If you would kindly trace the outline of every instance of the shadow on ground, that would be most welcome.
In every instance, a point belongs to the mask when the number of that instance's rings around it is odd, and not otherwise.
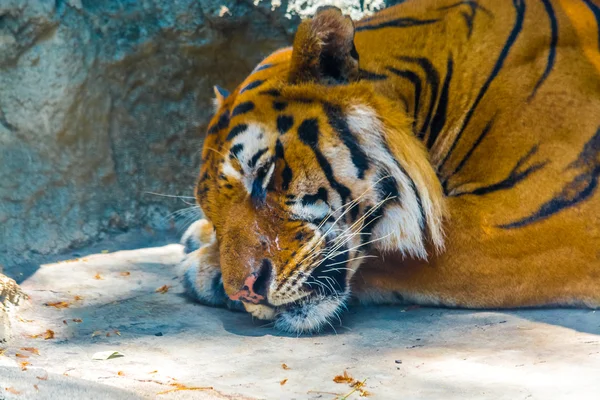
[[[184,296],[177,264],[182,256],[181,245],[166,246],[83,256],[76,260],[44,265],[22,282],[22,287],[31,297],[30,303],[21,311],[21,320],[15,328],[17,335],[0,358],[0,368],[7,368],[10,385],[28,395],[35,395],[34,375],[64,376],[108,386],[147,398],[194,398],[335,398],[351,391],[348,385],[333,382],[333,378],[346,370],[357,379],[366,380],[366,388],[376,398],[398,398],[399,392],[406,398],[450,399],[477,398],[504,399],[528,398],[587,398],[600,391],[597,372],[600,367],[600,314],[590,310],[555,310],[483,311],[401,307],[351,307],[335,329],[320,335],[300,336],[281,334],[262,321],[254,321],[248,314],[197,305]],[[64,398],[78,382],[38,386],[46,395]],[[102,351],[120,351],[124,357],[101,361],[93,360],[94,354]],[[35,347],[41,354],[20,358],[24,347]],[[107,392],[106,398],[120,398],[121,392]],[[53,339],[42,339],[49,329],[53,332]],[[19,371],[23,361],[28,362],[26,371]]]

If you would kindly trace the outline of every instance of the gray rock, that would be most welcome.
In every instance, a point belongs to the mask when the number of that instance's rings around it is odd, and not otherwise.
[[[154,193],[191,196],[199,165],[199,154],[206,125],[212,113],[212,84],[232,88],[268,53],[291,42],[293,32],[301,17],[312,14],[319,2],[313,1],[119,0],[64,0],[53,2],[41,0],[0,0],[0,264],[13,266],[95,241],[111,232],[140,227],[150,230],[172,229],[178,222],[172,212],[187,206],[179,199],[149,194]],[[355,18],[383,6],[383,0],[332,1]],[[194,211],[190,209],[181,222],[185,223]]]
[[[12,336],[12,327],[13,321],[16,315],[16,309],[24,296],[20,288],[13,279],[11,279],[0,273],[0,345],[7,342]]]

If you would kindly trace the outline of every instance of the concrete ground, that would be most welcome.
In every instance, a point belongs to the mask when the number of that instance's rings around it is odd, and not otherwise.
[[[249,315],[193,304],[184,295],[176,265],[182,256],[182,246],[172,245],[113,252],[110,243],[105,245],[107,252],[97,247],[89,250],[99,254],[80,255],[76,261],[55,262],[25,272],[5,271],[21,281],[22,288],[32,299],[20,310],[20,320],[14,326],[15,338],[7,344],[0,344],[0,399],[292,399],[359,399],[362,394],[374,399],[600,399],[600,313],[588,310],[563,310],[481,311],[402,307],[352,307],[336,330],[322,335],[298,337],[280,334],[261,321],[253,321]],[[336,383],[333,378],[345,372],[364,385],[356,392],[349,382]],[[97,352],[122,352],[122,357],[94,361]]]

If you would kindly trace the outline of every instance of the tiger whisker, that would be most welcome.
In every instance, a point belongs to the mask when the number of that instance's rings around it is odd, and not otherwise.
[[[184,200],[185,199],[195,199],[195,197],[191,196],[186,196],[174,195],[157,193],[155,192],[145,191],[141,193],[148,194],[149,194],[157,196],[172,198],[176,198],[187,204],[194,207],[195,203],[191,203]]]

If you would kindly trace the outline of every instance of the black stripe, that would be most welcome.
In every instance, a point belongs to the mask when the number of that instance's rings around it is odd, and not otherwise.
[[[569,165],[568,169],[580,169],[584,170],[570,182],[563,187],[562,191],[546,203],[542,204],[538,210],[529,216],[507,224],[497,226],[503,229],[508,229],[519,228],[547,218],[569,207],[571,207],[591,197],[597,188],[600,175],[600,127],[594,135],[585,145],[577,160]]]
[[[284,134],[293,126],[294,120],[292,116],[288,115],[280,115],[279,117],[278,115],[276,122],[277,128],[280,134]]]
[[[592,2],[592,0],[583,0],[587,6],[592,12],[593,13],[596,20],[597,25],[598,37],[598,48],[600,52],[600,7],[599,7]]]
[[[336,181],[331,165],[320,150],[318,145],[319,137],[318,119],[307,119],[302,122],[298,128],[298,134],[301,141],[312,149],[322,170],[333,189],[337,191],[341,199],[342,205],[346,204],[347,200],[351,196],[351,191],[345,186]]]
[[[266,64],[260,65],[255,68],[252,72],[254,73],[255,72],[261,71],[272,67],[278,64],[275,64],[268,63]]]
[[[236,137],[238,135],[245,131],[248,127],[246,124],[239,124],[235,126],[229,131],[227,138],[225,140],[229,141]]]
[[[290,183],[292,179],[292,171],[285,159],[285,155],[283,146],[279,138],[276,142],[276,158],[284,161],[284,167],[282,171],[282,177],[281,190],[287,191]],[[289,194],[288,197],[289,199]]]
[[[475,150],[490,131],[495,119],[495,115],[486,125],[472,146],[456,168],[449,176],[453,176],[461,170],[469,159]]]
[[[355,30],[356,32],[386,28],[390,27],[397,28],[405,28],[424,25],[435,23],[439,21],[439,19],[420,20],[415,18],[408,17],[404,18],[400,18],[376,24],[372,25],[362,25],[358,26]]]
[[[461,16],[463,16],[463,20],[464,19],[467,26],[468,31],[467,33],[467,37],[470,38],[472,34],[473,28],[473,24],[474,14],[467,14],[469,13],[463,11],[462,13],[461,11]]]
[[[278,111],[282,111],[286,108],[288,104],[287,102],[279,101],[274,101],[273,104],[273,108]]]
[[[388,78],[388,76],[384,74],[380,74],[368,71],[363,69],[359,69],[359,75],[361,79],[369,80],[374,81],[379,81],[384,80]]]
[[[425,231],[426,233],[427,222],[424,210],[422,204],[422,200],[414,182],[412,178],[396,158],[389,147],[389,145],[384,140],[383,144],[386,150],[393,160],[396,165],[400,170],[403,175],[409,180],[409,184],[410,188],[413,192],[415,194],[418,205],[421,218],[419,223],[422,230],[423,237],[426,237]]]
[[[426,145],[428,149],[431,149],[437,138],[445,125],[447,114],[448,103],[450,84],[453,72],[453,61],[451,57],[449,57],[447,63],[447,71],[439,98],[439,99],[435,114],[432,120],[430,133],[427,139]]]
[[[454,150],[471,119],[477,107],[489,88],[492,82],[496,77],[502,68],[510,50],[516,41],[516,40],[522,29],[525,11],[526,7],[525,6],[524,0],[513,0],[513,5],[516,11],[516,16],[514,25],[504,46],[497,60],[491,73],[480,90],[473,104],[469,110],[456,137],[449,150],[443,159],[440,164],[440,169],[442,168]]]
[[[537,91],[542,84],[547,78],[551,71],[554,65],[556,56],[556,49],[558,42],[558,22],[551,3],[550,0],[542,0],[550,21],[551,33],[551,38],[548,56],[546,66],[544,71],[542,75],[536,84],[533,90],[528,99],[528,101],[531,101],[535,95]]]
[[[209,127],[208,132],[209,134],[213,134],[217,133],[221,130],[225,129],[228,127],[230,118],[229,115],[229,110],[225,110],[221,115],[218,120],[213,126]]]
[[[293,176],[292,169],[286,164],[282,172],[282,182],[281,187],[283,191],[288,190],[291,181]]]
[[[251,90],[258,87],[264,83],[266,81],[262,80],[256,80],[249,83],[241,89],[239,93],[241,94],[246,91]]]
[[[327,203],[328,198],[328,194],[326,189],[324,187],[320,187],[317,192],[316,194],[307,194],[302,197],[301,202],[303,206],[308,206],[313,205],[319,200],[325,203]]]
[[[400,196],[396,179],[388,172],[390,171],[386,171],[382,176],[378,176],[378,182],[376,186],[376,189],[380,199],[392,198],[399,199]]]
[[[240,143],[231,147],[230,152],[230,158],[235,158],[237,159],[239,155],[243,150],[244,149],[244,145]]]
[[[400,56],[399,59],[406,62],[414,63],[420,66],[425,73],[426,79],[430,89],[430,96],[429,107],[422,127],[418,135],[421,140],[429,128],[430,123],[438,94],[439,86],[439,73],[429,59],[422,57],[418,57]]]
[[[532,165],[523,171],[518,171],[524,163],[528,161],[538,150],[538,146],[534,145],[527,154],[520,159],[508,175],[508,177],[494,184],[478,188],[468,192],[457,193],[452,195],[454,197],[465,195],[484,195],[495,192],[512,188],[533,173],[544,167],[548,161],[536,163]]]
[[[248,166],[251,168],[255,167],[260,157],[268,151],[268,148],[265,148],[258,150],[251,158],[248,163]]]
[[[417,74],[412,71],[408,70],[399,70],[393,67],[388,66],[387,69],[396,75],[407,79],[414,85],[415,89],[415,99],[414,112],[413,129],[415,129],[417,119],[420,100],[421,93],[422,89],[422,84],[420,78]]]
[[[241,103],[234,108],[231,114],[231,119],[235,116],[243,114],[248,112],[254,109],[255,106],[253,102],[249,101]]]
[[[367,156],[359,143],[358,139],[350,129],[340,108],[330,103],[323,103],[323,108],[329,123],[350,152],[352,162],[357,170],[359,179],[364,179],[365,173],[369,168],[369,161]]]
[[[282,94],[281,93],[279,90],[275,89],[271,89],[267,90],[264,90],[260,92],[258,92],[262,95],[266,95],[274,97],[278,97]]]
[[[478,10],[482,10],[489,15],[492,13],[484,7],[480,5],[475,1],[469,0],[465,0],[451,5],[438,8],[438,10],[446,10],[464,5],[467,5],[470,9],[470,14],[465,11],[461,11],[461,15],[464,19],[468,30],[467,37],[470,38],[472,34],[474,21]]]
[[[280,140],[278,139],[276,140],[275,153],[275,157],[278,159],[284,159],[284,149],[282,144]]]

